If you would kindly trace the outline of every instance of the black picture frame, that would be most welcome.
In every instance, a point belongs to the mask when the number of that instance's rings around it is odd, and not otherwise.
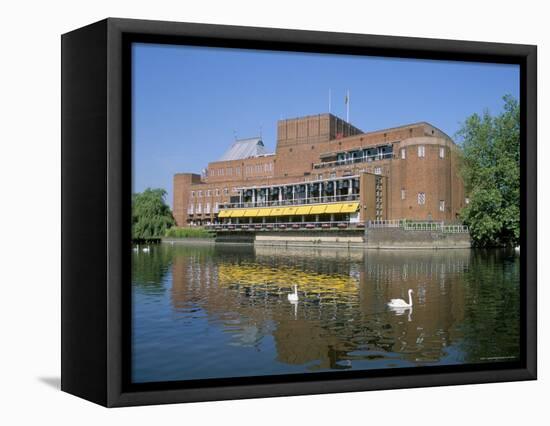
[[[62,382],[62,390],[107,407],[262,397],[511,381],[536,379],[536,296],[537,232],[536,225],[537,77],[537,46],[525,45],[384,36],[122,19],[110,18],[62,35]],[[410,368],[360,372],[352,374],[328,373],[207,380],[158,384],[129,384],[131,212],[131,115],[130,43],[143,42],[289,51],[520,64],[521,150],[521,361],[516,363]]]

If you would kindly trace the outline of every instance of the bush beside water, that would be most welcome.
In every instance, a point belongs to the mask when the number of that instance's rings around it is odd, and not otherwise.
[[[186,228],[176,227],[172,227],[166,230],[165,237],[172,238],[215,238],[215,233],[209,231],[204,228],[200,227]]]

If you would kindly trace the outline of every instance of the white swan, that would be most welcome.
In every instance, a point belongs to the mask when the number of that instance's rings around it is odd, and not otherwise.
[[[141,250],[144,252],[149,252],[150,250],[149,246],[145,247]]]
[[[138,245],[134,247],[133,250],[134,252],[138,252],[139,250],[139,245]]]
[[[405,308],[412,307],[412,296],[413,290],[409,288],[408,292],[409,300],[408,304],[405,300],[401,299],[391,299],[389,303],[387,305],[391,308]]]
[[[294,285],[294,293],[288,294],[287,296],[289,301],[292,302],[297,302],[299,299],[297,291],[297,285]]]

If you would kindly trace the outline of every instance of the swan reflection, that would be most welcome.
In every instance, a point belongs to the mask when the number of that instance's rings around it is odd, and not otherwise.
[[[389,307],[389,310],[398,316],[401,316],[407,313],[408,315],[408,322],[411,322],[412,320],[413,307],[411,306],[409,307]]]

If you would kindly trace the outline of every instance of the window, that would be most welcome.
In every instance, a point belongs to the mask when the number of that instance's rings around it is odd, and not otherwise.
[[[207,193],[207,197],[210,197],[211,195],[211,190],[208,190]]]
[[[241,167],[236,167],[236,174],[239,175],[241,174]]]
[[[442,160],[445,156],[445,149],[444,147],[440,147],[439,152],[439,156]]]
[[[198,192],[198,197],[202,197],[202,190],[201,190],[199,191]]]
[[[197,213],[201,214],[202,212],[202,206],[200,202],[197,206]]]
[[[406,198],[406,191],[405,189],[401,189],[401,200],[405,200]]]
[[[191,197],[193,198],[195,195],[195,191],[191,191]]]
[[[229,177],[230,176],[232,175],[232,168],[227,168],[226,173]]]
[[[439,210],[442,212],[446,211],[445,210],[445,202],[444,200],[440,200],[439,203]]]
[[[418,148],[418,157],[421,158],[425,157],[425,146],[421,145],[419,145]]]
[[[374,174],[380,175],[382,171],[381,172],[381,167],[376,167],[374,170]]]
[[[330,173],[330,178],[336,178],[336,174],[337,173],[334,172]]]
[[[322,180],[323,178],[323,174],[319,174],[318,177],[319,180]]]
[[[211,205],[210,202],[207,202],[206,205],[206,209],[205,213],[208,214],[210,213],[210,209]]]
[[[419,192],[417,198],[418,204],[420,205],[424,205],[426,200],[426,197],[424,192]]]
[[[401,159],[404,159],[402,160],[406,159],[406,149],[404,148],[402,149],[401,150]]]
[[[228,188],[224,188],[224,195],[228,195]]]
[[[215,195],[218,196],[220,195],[220,190],[218,189],[215,190]]]

